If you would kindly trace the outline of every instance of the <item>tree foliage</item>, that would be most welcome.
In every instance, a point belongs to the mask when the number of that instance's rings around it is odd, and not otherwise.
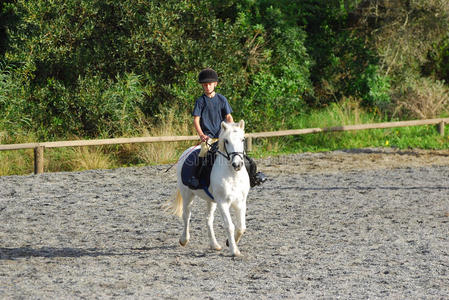
[[[280,1],[266,0],[225,1],[125,0],[121,1],[103,0],[17,0],[2,2],[0,20],[0,130],[37,132],[38,137],[49,139],[72,135],[96,137],[131,134],[138,124],[160,122],[164,115],[174,110],[184,115],[190,113],[194,101],[202,92],[197,82],[197,74],[204,66],[216,69],[220,76],[219,91],[230,100],[236,119],[245,118],[250,130],[264,130],[293,127],[309,108],[325,106],[346,97],[354,97],[367,107],[387,109],[396,87],[404,76],[434,76],[441,80],[448,78],[447,34],[449,9],[446,1],[331,0]]]

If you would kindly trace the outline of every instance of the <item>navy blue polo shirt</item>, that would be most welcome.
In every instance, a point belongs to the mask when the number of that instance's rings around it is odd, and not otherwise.
[[[206,135],[212,138],[218,138],[220,132],[221,126],[221,122],[226,120],[226,115],[231,113],[232,110],[227,100],[223,95],[216,93],[213,98],[209,98],[204,94],[196,100],[194,108],[191,116],[200,116],[200,124],[201,128]]]

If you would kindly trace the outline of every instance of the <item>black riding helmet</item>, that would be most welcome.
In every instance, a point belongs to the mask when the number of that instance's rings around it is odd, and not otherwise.
[[[218,82],[218,76],[217,72],[210,68],[206,68],[199,73],[198,79],[199,83],[203,83]]]

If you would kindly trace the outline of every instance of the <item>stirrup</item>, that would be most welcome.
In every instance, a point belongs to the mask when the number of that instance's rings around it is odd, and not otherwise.
[[[265,182],[266,180],[267,182],[267,178],[265,174],[261,172],[257,172],[255,176],[256,181],[260,184]]]
[[[254,176],[250,181],[250,186],[253,187],[261,184],[267,181],[267,177],[261,172],[257,172]]]

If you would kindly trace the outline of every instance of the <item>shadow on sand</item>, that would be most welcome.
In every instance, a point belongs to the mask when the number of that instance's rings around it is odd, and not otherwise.
[[[158,247],[146,247],[126,249],[104,249],[90,248],[86,249],[76,248],[66,248],[44,247],[35,249],[30,247],[8,248],[0,248],[0,260],[12,260],[22,258],[42,257],[43,258],[66,258],[89,257],[112,256],[121,256],[142,254],[142,252],[147,252],[164,250],[168,250],[174,248],[174,246],[160,246]]]

